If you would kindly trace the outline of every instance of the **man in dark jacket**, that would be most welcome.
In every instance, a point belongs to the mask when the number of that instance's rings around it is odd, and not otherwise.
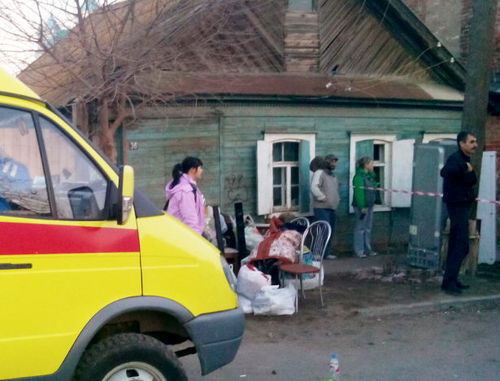
[[[468,222],[471,205],[475,198],[473,188],[477,181],[476,175],[470,161],[477,148],[477,138],[468,132],[462,131],[457,136],[458,151],[451,155],[446,162],[445,166],[441,170],[441,175],[444,179],[443,186],[443,199],[446,204],[450,220],[450,228],[448,250],[445,271],[441,288],[447,293],[455,295],[460,294],[462,290],[469,287],[461,283],[458,279],[460,267],[469,250],[469,241]]]

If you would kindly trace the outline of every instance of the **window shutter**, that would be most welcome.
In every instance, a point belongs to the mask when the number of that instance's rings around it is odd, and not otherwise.
[[[309,166],[311,158],[310,157],[310,145],[309,141],[301,140],[299,148],[299,170],[300,194],[299,198],[300,206],[300,211],[303,213],[307,213],[311,212],[310,191],[310,173]]]
[[[391,159],[392,165],[392,179],[391,183],[392,189],[401,190],[411,190],[412,188],[413,160],[415,139],[407,139],[403,140],[399,140],[392,143],[392,155]],[[402,193],[391,193],[391,207],[411,207],[411,195]]]
[[[264,215],[272,213],[273,203],[272,169],[272,143],[265,141],[257,141],[257,211],[258,215]]]

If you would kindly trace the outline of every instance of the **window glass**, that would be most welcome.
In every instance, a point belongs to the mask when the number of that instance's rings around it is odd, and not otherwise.
[[[379,183],[383,187],[384,182],[385,178],[385,168],[381,166],[377,167],[374,167],[374,171],[375,177]],[[383,204],[383,201],[381,192],[376,192],[375,194],[376,198],[375,203],[378,204]]]
[[[292,186],[297,185],[299,185],[299,168],[297,167],[291,167],[291,184]]]
[[[279,185],[283,184],[283,176],[282,171],[283,173],[283,168],[273,168],[273,184],[275,185]]]
[[[283,205],[285,199],[286,185],[286,168],[282,167],[273,168],[273,197],[274,201],[273,203],[275,206],[279,206]]]
[[[374,144],[373,149],[374,150],[373,159],[374,161],[383,162],[385,161],[384,144]]]
[[[281,143],[277,143],[273,144],[273,161],[276,162],[282,161],[282,156],[283,144]]]
[[[274,206],[280,206],[283,204],[282,189],[281,187],[275,187],[273,190],[273,202]]]
[[[41,216],[50,216],[50,207],[48,199],[43,168],[34,124],[31,113],[7,108],[0,108],[0,213],[4,214],[36,217]]]
[[[108,184],[107,180],[86,155],[65,135],[51,122],[44,118],[40,118],[40,124],[43,135],[55,197],[58,217],[64,219],[89,220],[98,220],[106,218],[105,205]]]
[[[375,143],[373,147],[374,147],[374,173],[378,183],[383,187],[385,186],[386,182],[385,170],[386,162],[386,158],[385,151],[387,143]],[[386,204],[385,195],[380,192],[375,192],[376,197],[375,204],[381,205]]]
[[[291,189],[291,205],[295,207],[299,205],[299,187],[298,185],[296,186],[292,186]]]
[[[298,161],[299,157],[299,143],[293,142],[286,142],[288,143],[284,143],[284,161]]]

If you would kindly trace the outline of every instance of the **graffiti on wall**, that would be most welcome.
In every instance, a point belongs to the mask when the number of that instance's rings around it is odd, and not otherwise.
[[[249,187],[243,175],[239,174],[240,175],[231,175],[225,177],[225,195],[228,201],[232,203],[239,201],[243,202],[247,202],[249,198]]]

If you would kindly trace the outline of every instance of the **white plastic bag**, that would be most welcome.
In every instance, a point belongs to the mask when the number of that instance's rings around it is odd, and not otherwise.
[[[291,315],[295,313],[296,300],[297,296],[297,291],[293,285],[290,285],[285,288],[278,288],[278,286],[267,286],[262,288],[257,294],[252,303],[253,311],[255,315]]]
[[[262,235],[254,225],[249,225],[244,228],[245,239],[247,248],[247,249],[251,251],[252,250],[259,245],[259,244],[264,238]]]
[[[240,306],[245,314],[248,314],[253,312],[252,302],[249,299],[242,295],[238,295],[239,306]]]
[[[254,266],[250,264],[241,267],[238,274],[237,281],[237,293],[244,296],[252,301],[254,299],[257,292],[258,292],[265,286],[271,285],[271,277],[268,275],[263,273]]]

